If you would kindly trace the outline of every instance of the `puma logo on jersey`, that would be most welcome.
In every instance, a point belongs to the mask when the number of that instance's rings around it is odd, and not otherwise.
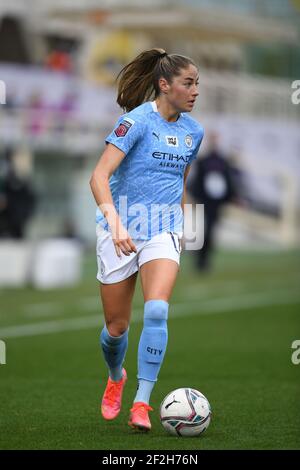
[[[152,134],[153,135],[157,138],[158,141],[160,137],[159,134],[158,134],[153,131]]]
[[[166,142],[168,146],[177,147],[178,147],[178,140],[177,136],[166,136]]]

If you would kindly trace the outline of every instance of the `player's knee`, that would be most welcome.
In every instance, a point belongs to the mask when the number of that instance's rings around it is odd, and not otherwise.
[[[112,336],[116,337],[120,336],[126,332],[128,328],[128,321],[124,320],[112,320],[110,321],[106,321],[106,325],[109,335]]]
[[[168,318],[168,311],[169,305],[166,301],[157,299],[159,300],[150,300],[145,302],[144,311],[144,323],[150,325],[148,326],[165,325]]]

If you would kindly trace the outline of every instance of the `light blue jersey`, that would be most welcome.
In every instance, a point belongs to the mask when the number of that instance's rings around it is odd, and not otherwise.
[[[183,215],[181,205],[185,170],[197,156],[204,132],[202,127],[192,117],[182,112],[176,122],[168,122],[159,113],[155,102],[147,102],[120,117],[115,128],[106,139],[106,143],[111,143],[126,154],[123,160],[110,179],[110,187],[115,207],[124,225],[132,239],[147,240],[160,233],[168,231],[183,233]],[[110,230],[106,221],[98,207],[95,221],[105,229]]]

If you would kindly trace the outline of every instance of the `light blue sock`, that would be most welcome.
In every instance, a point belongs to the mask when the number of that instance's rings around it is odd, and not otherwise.
[[[169,303],[163,300],[150,300],[145,302],[144,311],[144,324],[139,344],[138,353],[138,376],[139,384],[136,396],[134,402],[140,401],[149,403],[150,395],[157,379],[159,371],[163,361],[167,345],[168,336],[167,325],[168,311]]]
[[[147,381],[149,380],[140,379],[138,382],[138,387],[135,399],[134,398],[134,403],[137,402],[141,402],[149,404],[150,398],[155,382]]]
[[[101,333],[100,338],[100,342],[106,363],[108,367],[111,380],[118,381],[122,379],[122,367],[127,349],[128,345],[128,329],[121,335],[117,337],[111,336],[108,331],[106,325],[105,325]]]

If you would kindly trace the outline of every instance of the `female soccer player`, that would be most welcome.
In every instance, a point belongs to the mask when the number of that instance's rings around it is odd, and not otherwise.
[[[198,69],[190,58],[175,54],[168,54],[159,48],[143,52],[121,70],[119,77],[117,102],[125,111],[106,140],[107,145],[91,177],[90,185],[97,204],[97,249],[98,271],[97,278],[100,282],[100,293],[104,311],[105,325],[99,337],[109,375],[101,406],[102,416],[108,420],[114,419],[120,412],[122,395],[127,376],[123,364],[128,344],[128,330],[131,312],[131,307],[138,270],[140,274],[144,301],[144,323],[138,349],[138,387],[128,423],[131,427],[146,431],[152,429],[148,414],[152,409],[149,405],[150,396],[165,355],[168,335],[167,324],[169,301],[179,268],[186,180],[192,160],[196,158],[203,136],[203,128],[186,113],[192,110],[198,94]]]

